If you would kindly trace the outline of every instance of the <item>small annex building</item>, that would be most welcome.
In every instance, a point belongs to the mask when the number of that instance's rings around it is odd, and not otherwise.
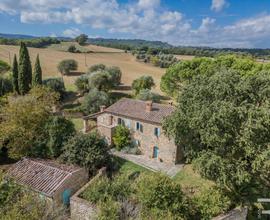
[[[70,197],[88,181],[88,172],[83,168],[76,166],[72,165],[62,164],[54,160],[36,159],[28,158],[24,158],[19,161],[11,166],[7,173],[7,178],[11,178],[18,184],[24,186],[29,189],[36,192],[50,200],[55,204],[60,204],[69,205]]]

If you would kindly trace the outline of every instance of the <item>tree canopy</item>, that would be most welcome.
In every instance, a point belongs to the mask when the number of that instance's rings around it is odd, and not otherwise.
[[[95,171],[108,163],[109,156],[108,151],[108,146],[103,138],[96,133],[85,134],[79,133],[68,140],[69,141],[65,144],[61,158],[64,162],[78,165],[84,167],[89,170],[92,174]]]
[[[39,55],[37,55],[35,64],[33,74],[32,84],[33,86],[42,85],[42,71],[39,58]]]
[[[155,87],[154,79],[150,76],[144,75],[146,76],[141,76],[140,78],[136,79],[132,82],[132,88],[134,91],[135,95],[139,94],[140,91],[144,89],[151,89],[154,85]]]
[[[41,145],[43,145],[43,141],[45,136],[44,133],[45,132],[44,127],[50,115],[52,107],[56,102],[57,98],[57,94],[51,91],[47,88],[40,87],[36,87],[30,91],[30,93],[24,96],[13,97],[9,97],[7,103],[1,109],[0,134],[0,146],[6,146],[8,149],[9,156],[16,159],[25,156],[29,156],[37,154],[41,156],[46,153],[45,147],[40,149]]]
[[[215,58],[196,58],[192,60],[188,61],[182,61],[168,68],[166,72],[162,77],[160,86],[162,91],[168,95],[176,98],[179,92],[183,87],[186,84],[197,75],[204,75],[209,76],[213,75],[216,71],[221,70],[232,70],[238,73],[243,76],[249,75],[253,75],[260,71],[265,70],[270,70],[270,64],[261,64],[256,62],[256,61],[249,58],[241,58],[234,55],[222,55],[224,56],[219,56]]]
[[[72,59],[67,59],[63,60],[59,63],[57,67],[59,72],[64,75],[66,75],[70,73],[72,71],[73,71],[77,70],[78,66],[78,62]]]
[[[265,168],[269,166],[269,162],[262,170],[257,167],[269,159],[270,127],[270,114],[269,110],[270,104],[270,76],[269,72],[262,72],[252,75],[244,77],[237,71],[232,71],[223,70],[215,73],[210,76],[203,74],[193,77],[188,84],[184,87],[179,95],[177,109],[164,123],[163,127],[168,135],[174,137],[176,143],[183,146],[185,155],[188,161],[193,161],[197,170],[204,177],[214,181],[222,188],[228,190],[237,202],[244,202],[251,201],[245,197],[251,196],[251,188],[255,183],[259,183],[263,186],[270,186],[269,177]]]
[[[27,47],[26,47],[25,43],[21,42],[21,44],[19,54],[19,60],[18,75],[18,79],[19,91],[21,95],[25,95],[31,89],[32,79],[32,68],[30,59]]]
[[[85,34],[81,34],[75,38],[75,41],[79,43],[80,45],[84,45],[87,41],[88,40],[88,36]]]

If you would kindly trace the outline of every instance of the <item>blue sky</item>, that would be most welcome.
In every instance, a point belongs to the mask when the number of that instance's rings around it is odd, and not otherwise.
[[[1,33],[8,33],[25,34],[39,36],[63,36],[74,37],[81,33],[85,33],[92,37],[119,38],[135,38],[151,40],[161,40],[176,45],[207,46],[214,47],[251,47],[270,48],[270,0],[154,0],[0,0],[0,21]]]

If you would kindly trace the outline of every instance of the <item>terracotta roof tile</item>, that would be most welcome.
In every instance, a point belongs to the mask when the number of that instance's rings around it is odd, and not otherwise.
[[[152,107],[152,111],[146,111],[146,104],[147,102],[139,100],[124,98],[122,98],[122,99],[105,109],[105,113],[106,112],[119,115],[128,117],[140,120],[148,121],[149,122],[161,124],[163,119],[168,116],[172,114],[175,109],[173,106],[164,105],[155,103],[153,103]]]
[[[31,188],[36,191],[40,192],[48,196],[53,196],[55,191],[60,187],[63,182],[75,172],[81,169],[80,167],[71,165],[61,164],[53,160],[33,159],[27,158],[23,158],[23,159],[14,164],[8,171],[7,176],[14,179],[18,184],[24,185]]]

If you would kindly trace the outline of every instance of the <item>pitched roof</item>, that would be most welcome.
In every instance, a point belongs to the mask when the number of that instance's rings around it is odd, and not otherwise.
[[[34,190],[44,194],[50,197],[54,196],[54,193],[61,185],[66,179],[70,177],[73,173],[82,169],[81,167],[71,165],[61,164],[53,160],[33,159],[27,158],[23,158],[23,159],[14,164],[8,171],[7,176],[14,179],[17,183],[29,187]]]
[[[163,119],[168,116],[172,114],[175,109],[173,106],[164,105],[156,103],[152,103],[152,110],[150,111],[146,111],[146,104],[147,102],[139,100],[124,98],[122,98],[122,99],[105,109],[104,112],[108,112],[108,113],[120,115],[139,120],[147,121],[149,122],[161,124]]]

